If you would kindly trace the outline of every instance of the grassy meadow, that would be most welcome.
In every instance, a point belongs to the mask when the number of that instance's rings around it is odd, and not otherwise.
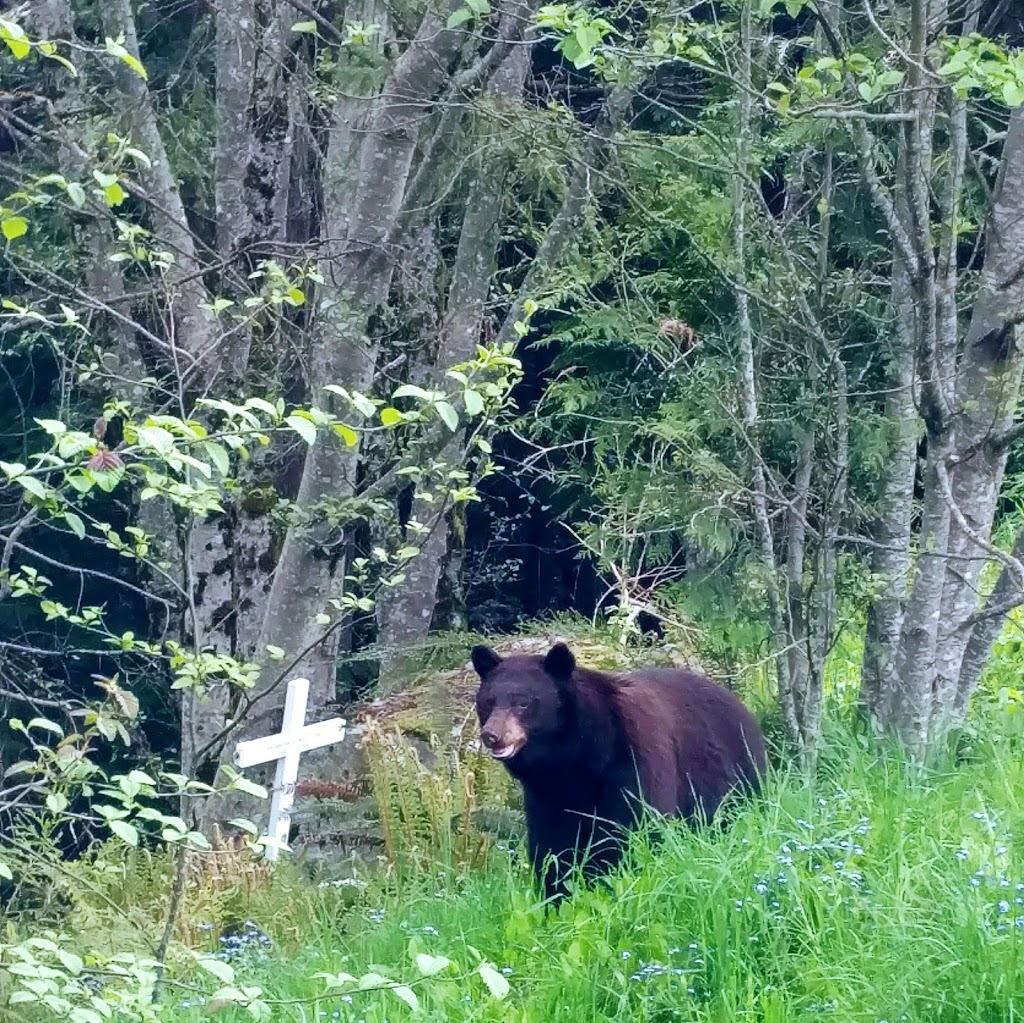
[[[238,983],[262,987],[275,1020],[399,1021],[413,1015],[391,991],[316,999],[325,982],[315,975],[377,971],[399,981],[416,980],[415,956],[447,957],[454,965],[415,984],[422,1020],[510,1020],[532,1023],[595,1021],[761,1021],[832,1020],[854,1023],[991,1023],[1016,1020],[1024,1011],[1024,771],[1016,740],[980,736],[968,761],[914,773],[843,731],[834,730],[814,781],[776,771],[764,796],[723,833],[670,828],[658,844],[636,840],[631,861],[605,888],[580,893],[556,914],[544,916],[514,850],[494,849],[484,869],[462,874],[438,863],[436,871],[403,878],[311,883],[280,876],[239,908],[267,935],[211,940],[235,966]],[[173,985],[166,990],[168,1020],[204,1019],[199,998]],[[509,981],[508,996],[497,1001],[472,969],[482,955]],[[230,1008],[222,1018],[248,1018],[246,1010]]]
[[[938,763],[910,768],[894,750],[866,736],[851,712],[860,651],[840,647],[830,660],[830,706],[821,758],[812,778],[795,771],[777,753],[764,794],[738,807],[730,828],[695,831],[669,822],[656,840],[634,835],[627,863],[603,885],[579,892],[556,912],[544,913],[518,843],[492,841],[484,857],[464,866],[464,835],[424,817],[418,832],[449,853],[414,848],[401,868],[333,862],[320,873],[287,859],[271,871],[241,854],[190,878],[156,1002],[128,1005],[113,1023],[197,1023],[201,1020],[368,1023],[503,1021],[510,1023],[696,1023],[828,1021],[846,1023],[1010,1023],[1024,1017],[1024,712],[1020,712],[1020,643],[1000,643],[970,723]],[[174,870],[167,856],[108,845],[95,856],[65,864],[60,909],[8,921],[8,939],[39,933],[45,919],[59,943],[87,958],[131,949],[145,957],[160,939]],[[465,772],[451,784],[400,770],[404,782],[379,786],[407,817],[426,812],[428,801],[466,784]],[[12,1021],[53,1019],[32,1005],[9,1006]],[[750,700],[768,707],[755,677],[743,680]],[[103,1023],[107,1016],[65,1015],[74,1023]],[[89,982],[111,989],[119,982],[97,972]],[[0,970],[0,1007],[12,988]],[[768,711],[765,731],[777,737],[779,725]],[[255,1003],[233,1003],[239,991]]]

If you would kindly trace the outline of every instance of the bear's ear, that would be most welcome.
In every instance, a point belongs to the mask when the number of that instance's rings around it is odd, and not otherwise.
[[[549,675],[559,681],[568,681],[571,677],[576,665],[575,658],[568,646],[563,641],[554,645],[545,656],[543,663],[543,669]]]
[[[476,645],[472,648],[471,657],[473,667],[481,678],[485,676],[501,663],[502,659],[498,653],[486,645]]]

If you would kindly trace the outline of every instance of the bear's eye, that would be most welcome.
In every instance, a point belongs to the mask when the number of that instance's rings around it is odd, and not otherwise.
[[[511,701],[513,706],[516,710],[523,711],[528,710],[532,702],[530,698],[525,696],[514,696]]]

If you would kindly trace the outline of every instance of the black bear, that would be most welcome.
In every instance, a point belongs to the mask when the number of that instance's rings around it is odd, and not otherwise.
[[[615,865],[621,854],[624,828],[636,823],[644,805],[662,814],[694,821],[712,819],[729,790],[738,785],[756,793],[766,764],[764,740],[756,719],[735,695],[696,673],[674,669],[651,669],[620,677],[579,667],[569,647],[559,642],[544,656],[517,655],[503,658],[486,645],[472,648],[472,663],[481,680],[476,701],[483,745],[523,785],[530,859],[549,900],[565,896],[566,869],[579,861],[590,878]]]

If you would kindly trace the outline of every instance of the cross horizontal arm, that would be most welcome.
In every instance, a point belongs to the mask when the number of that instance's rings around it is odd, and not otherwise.
[[[344,740],[347,720],[340,718],[335,718],[307,725],[299,729],[238,743],[234,755],[234,765],[240,769],[280,759],[292,752],[303,753]]]

